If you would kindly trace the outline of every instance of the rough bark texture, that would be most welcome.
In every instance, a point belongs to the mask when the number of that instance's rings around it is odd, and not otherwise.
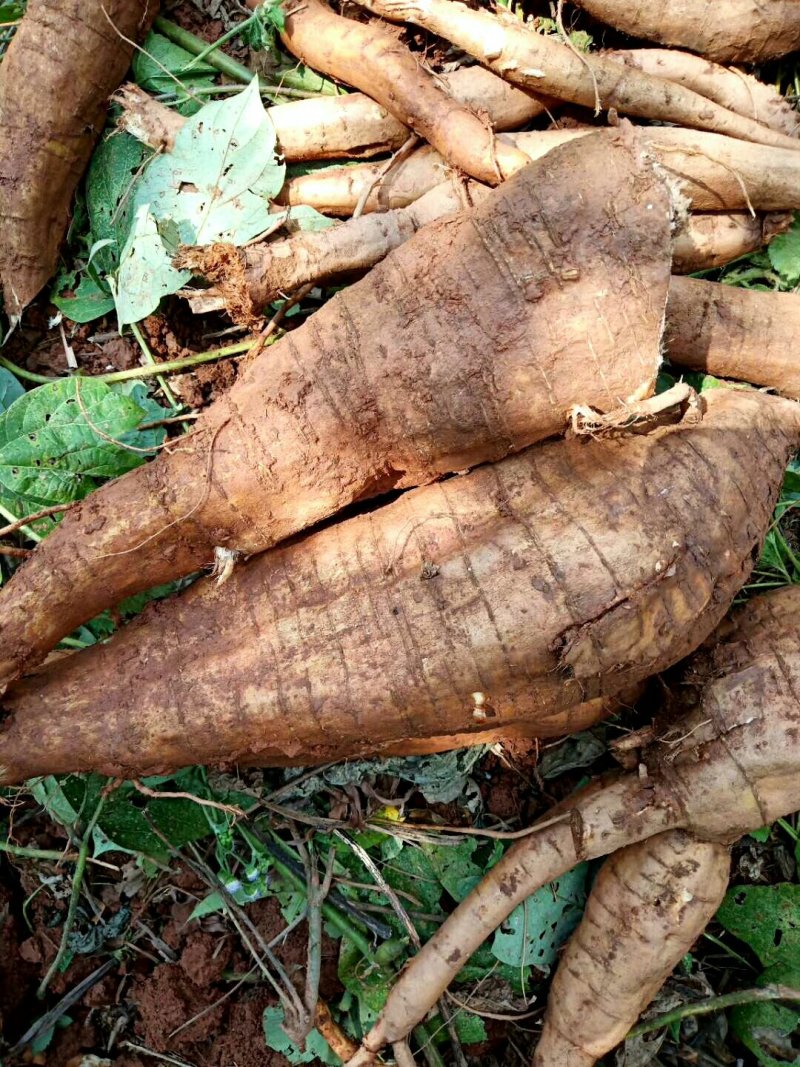
[[[0,281],[7,314],[17,317],[55,272],[60,245],[68,224],[72,197],[104,125],[108,97],[117,88],[130,63],[133,46],[120,37],[142,38],[158,8],[155,0],[45,0],[32,0],[0,66],[0,216],[3,220],[3,237],[0,243]]]
[[[212,563],[215,545],[253,554],[358,500],[508,454],[563,429],[574,404],[612,410],[633,393],[653,387],[669,276],[669,215],[667,191],[643,157],[631,128],[597,134],[595,149],[569,146],[524,170],[475,209],[429,227],[250,365],[229,393],[205,412],[194,431],[150,464],[102,488],[70,512],[0,594],[0,679],[7,681],[40,658],[79,623],[131,593]]]
[[[422,65],[394,33],[376,23],[365,24],[337,15],[321,0],[304,0],[303,5],[287,5],[285,25],[281,38],[287,49],[312,68],[361,90],[432,145],[454,166],[475,178],[493,185],[525,165],[525,157],[512,148],[496,142],[489,122],[455,100]],[[248,0],[249,6],[256,6],[258,0]]]
[[[394,21],[410,21],[452,42],[509,82],[528,91],[546,94],[584,106],[613,109],[623,114],[676,123],[696,129],[709,130],[758,143],[800,149],[800,145],[791,138],[725,108],[675,82],[640,72],[602,54],[582,55],[557,40],[538,33],[513,18],[499,16],[484,10],[473,10],[456,0],[357,0],[363,7]]]
[[[712,631],[747,577],[769,521],[788,456],[800,440],[800,415],[792,402],[754,393],[721,390],[710,396],[706,417],[624,438],[557,440],[460,477],[405,494],[387,506],[251,560],[220,587],[208,579],[170,601],[155,605],[107,644],[50,664],[8,692],[0,755],[9,782],[42,773],[96,769],[114,775],[137,775],[193,763],[311,763],[398,748],[403,742],[523,724],[543,737],[571,728],[568,710],[583,701],[612,696],[685,656]]]
[[[696,707],[674,720],[656,724],[656,741],[640,754],[638,770],[576,795],[571,809],[514,845],[433,936],[398,979],[379,1018],[348,1067],[372,1064],[382,1045],[402,1039],[429,1010],[477,947],[526,897],[584,859],[596,858],[667,830],[686,829],[699,839],[727,843],[800,808],[800,587],[792,586],[750,602],[734,620],[733,627],[723,624],[719,646],[691,661],[679,691],[688,695],[690,683],[696,688]]]
[[[469,202],[478,203],[489,193],[488,187],[472,182],[464,184],[455,179],[444,182],[404,208],[364,215],[323,231],[301,231],[285,239],[254,244],[239,250],[231,246],[196,246],[180,250],[176,263],[216,284],[215,290],[197,290],[186,297],[195,313],[224,309],[237,321],[241,309],[265,307],[282,293],[292,292],[307,282],[323,283],[369,269],[410,238],[422,227],[457,213]],[[231,272],[227,257],[236,257],[242,268]]]
[[[719,63],[757,63],[767,59],[781,56],[800,48],[800,4],[795,0],[725,0],[724,6],[717,0],[669,0],[656,4],[648,0],[575,0],[576,4],[600,20],[635,37],[644,38],[668,45],[689,49]]]
[[[657,160],[680,187],[694,211],[781,211],[800,209],[800,151],[771,148],[715,134],[675,127],[641,127],[640,134]],[[350,216],[366,189],[373,186],[380,174],[380,164],[364,163],[348,167],[332,168],[291,179],[283,189],[282,198],[290,204],[306,203],[329,215]],[[419,149],[381,178],[365,202],[366,211],[383,211],[405,206],[441,183],[448,169],[442,157],[430,147]],[[567,129],[500,134],[498,139],[513,145],[533,160],[569,141],[596,133],[590,126]]]
[[[793,220],[792,213],[775,213],[754,216],[745,212],[732,213],[690,214],[673,240],[673,273],[686,274],[722,266],[765,245],[777,235],[789,229]]]
[[[673,278],[671,282],[665,338],[669,359],[679,366],[771,388],[791,397],[800,398],[800,363],[797,356],[797,340],[800,335],[800,297],[796,294],[751,291],[690,278]]]
[[[623,1039],[677,964],[691,948],[719,907],[727,888],[730,866],[729,850],[724,845],[699,841],[684,831],[669,831],[621,850],[606,861],[593,885],[582,921],[565,948],[550,989],[542,1032],[533,1057],[533,1067],[590,1067]]]
[[[399,149],[409,136],[410,130],[373,99],[359,92],[340,96],[301,100],[271,107],[268,111],[276,131],[278,151],[289,161],[369,157]],[[545,112],[547,106],[544,102],[515,88],[480,66],[460,68],[440,76],[453,98],[478,113],[485,113],[496,130],[514,129]],[[117,124],[155,149],[169,149],[185,119],[132,84],[125,84],[115,99],[124,108]]]
[[[671,49],[644,48],[614,51],[611,55],[628,66],[683,84],[718,104],[790,136],[797,137],[800,130],[800,116],[787,99],[772,86],[741,70],[732,70],[701,57]]]

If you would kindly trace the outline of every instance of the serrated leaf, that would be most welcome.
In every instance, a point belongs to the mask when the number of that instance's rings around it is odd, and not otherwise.
[[[515,967],[532,965],[545,970],[555,961],[558,950],[577,925],[582,915],[586,897],[587,864],[582,863],[551,884],[544,886],[516,908],[495,933],[491,949],[494,956],[502,962]]]
[[[792,225],[788,231],[775,237],[767,246],[767,250],[770,262],[775,270],[787,284],[794,285],[800,282],[800,219],[797,215]]]
[[[25,393],[25,389],[14,375],[5,368],[0,368],[0,411],[7,409],[11,404]]]
[[[141,423],[144,412],[132,399],[114,392],[102,382],[89,378],[59,379],[25,393],[0,415],[0,488],[10,495],[42,505],[65,503],[82,498],[103,479],[114,477],[140,464],[145,457],[113,443]]]
[[[721,925],[750,947],[765,967],[791,960],[800,960],[800,885],[784,883],[770,886],[738,886],[729,890],[716,916]]]

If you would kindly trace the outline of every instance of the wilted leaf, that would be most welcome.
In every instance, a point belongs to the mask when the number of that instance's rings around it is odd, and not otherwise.
[[[532,965],[545,970],[555,961],[558,950],[577,925],[582,915],[586,897],[587,864],[583,862],[556,881],[543,887],[516,908],[496,932],[492,944],[492,954],[502,962],[516,967]]]

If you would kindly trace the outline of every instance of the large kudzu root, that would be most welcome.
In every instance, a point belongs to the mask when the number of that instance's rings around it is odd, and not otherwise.
[[[252,559],[219,586],[210,578],[171,600],[159,603],[106,644],[48,665],[7,692],[0,755],[7,783],[39,774],[93,769],[114,775],[137,776],[193,763],[305,764],[411,748],[439,748],[441,734],[464,735],[509,725],[542,736],[558,735],[603,714],[603,701],[686,656],[712,631],[749,574],[771,516],[788,457],[800,442],[800,412],[793,402],[748,391],[720,390],[710,393],[706,415],[633,435],[553,441],[469,474],[404,494],[393,503]]]
[[[308,66],[361,90],[430,143],[454,166],[477,179],[495,185],[526,164],[525,157],[514,148],[497,141],[489,124],[474,111],[457,101],[422,67],[417,58],[388,28],[377,23],[364,24],[335,14],[323,0],[305,0],[301,5],[285,5],[285,26],[281,34],[282,43]],[[247,0],[251,7],[257,6],[259,0]]]
[[[719,907],[727,888],[730,865],[729,849],[721,843],[700,841],[684,831],[669,831],[618,851],[605,862],[592,888],[581,923],[564,949],[550,990],[542,1032],[534,1054],[533,1067],[593,1067],[597,1060],[621,1041],[674,968],[689,951]]]
[[[800,364],[797,357],[797,339],[800,334],[800,298],[797,294],[751,291],[690,278],[672,278],[668,311],[668,325],[665,335],[669,359],[677,365],[721,377],[735,379],[772,388],[794,398],[800,398]]]
[[[399,149],[409,137],[411,130],[370,97],[357,92],[344,95],[295,101],[270,107],[268,113],[276,133],[278,151],[289,161],[347,158],[366,158]],[[464,67],[439,76],[456,102],[486,115],[495,130],[516,129],[545,112],[546,103],[516,89],[480,66]],[[126,84],[114,99],[123,108],[117,124],[154,149],[170,150],[177,132],[185,122],[185,118],[132,84]]]
[[[732,70],[695,55],[673,49],[641,48],[626,50],[617,50],[610,54],[617,60],[644,72],[677,82],[697,92],[718,104],[789,136],[797,137],[800,132],[800,117],[789,101],[774,87],[741,70]]]
[[[217,546],[247,554],[263,550],[358,499],[417,484],[506,455],[565,428],[574,405],[614,410],[626,399],[653,389],[669,275],[669,196],[630,129],[619,129],[552,154],[518,174],[473,210],[435,224],[406,243],[361,281],[338,294],[310,319],[250,363],[232,390],[203,413],[195,430],[150,464],[100,489],[68,514],[0,593],[0,684],[36,663],[77,625],[132,593],[212,564]]]
[[[134,39],[143,37],[158,7],[154,0],[30,0],[21,24],[0,66],[0,216],[3,220],[3,237],[0,243],[0,282],[7,314],[17,317],[53,274],[69,218],[72,197],[104,125],[108,98],[123,78],[134,49]]]
[[[722,625],[720,644],[689,662],[679,693],[696,694],[694,706],[676,718],[656,724],[655,741],[640,755],[637,771],[576,796],[570,807],[514,846],[438,930],[398,979],[378,1020],[350,1067],[372,1063],[383,1045],[402,1039],[433,1005],[479,944],[529,895],[584,859],[596,858],[668,830],[684,829],[702,840],[726,843],[800,808],[800,587],[790,587],[754,600],[735,617],[732,626]]]
[[[793,0],[729,0],[722,4],[715,0],[669,0],[656,4],[645,0],[574,0],[596,18],[632,35],[699,52],[708,59],[722,63],[756,63],[786,54],[800,48],[800,6]]]
[[[590,107],[614,109],[623,114],[675,123],[696,129],[709,130],[762,144],[798,149],[800,145],[791,138],[725,108],[678,83],[636,70],[602,54],[582,55],[568,45],[537,32],[513,18],[499,17],[485,10],[473,10],[457,0],[358,0],[364,7],[393,21],[408,21],[442,37],[474,56],[478,61],[517,87]]]

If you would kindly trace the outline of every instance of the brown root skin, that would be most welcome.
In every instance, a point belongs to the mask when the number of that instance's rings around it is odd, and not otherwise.
[[[638,71],[603,55],[593,54],[582,55],[550,37],[536,32],[512,19],[506,19],[482,10],[473,10],[457,0],[358,0],[364,7],[391,20],[411,22],[443,37],[475,57],[479,62],[518,87],[593,108],[613,109],[622,114],[675,123],[695,129],[709,130],[757,143],[800,150],[798,142],[751,119],[737,114],[674,82]]]
[[[732,70],[701,57],[673,49],[641,48],[643,49],[617,50],[609,54],[616,60],[641,71],[677,82],[728,109],[750,118],[778,132],[796,138],[800,130],[800,118],[787,99],[772,86],[741,70]]]
[[[359,92],[345,95],[297,101],[271,107],[268,113],[276,131],[278,149],[287,161],[321,160],[343,158],[366,158],[399,149],[409,136],[409,129],[372,99]],[[496,130],[504,130],[522,126],[544,112],[549,105],[517,89],[480,66],[462,67],[439,77],[455,100],[478,113],[485,113]],[[154,149],[169,149],[185,119],[129,82],[114,98],[123,108],[117,124]]]
[[[526,897],[584,859],[596,858],[668,830],[685,829],[701,840],[727,843],[800,807],[800,587],[789,587],[745,605],[718,647],[695,658],[687,669],[689,681],[699,682],[697,706],[678,720],[657,727],[657,739],[640,757],[641,770],[576,796],[571,809],[516,844],[446,921],[402,973],[359,1053],[350,1062],[351,1067],[372,1063],[384,1044],[401,1040],[430,1009],[476,948]]]
[[[186,296],[192,308],[197,313],[224,309],[237,322],[237,309],[248,302],[256,307],[264,307],[283,292],[292,292],[307,282],[323,283],[369,269],[427,225],[460,212],[468,205],[479,203],[489,192],[488,188],[475,182],[465,183],[452,179],[434,188],[405,208],[360,216],[327,230],[299,232],[285,239],[255,244],[240,250],[228,245],[225,255],[220,255],[215,246],[190,247],[180,251],[174,262],[217,285],[216,290],[197,290]],[[231,255],[239,257],[242,267],[245,291],[231,300],[223,296],[232,281],[227,258]]]
[[[489,122],[453,98],[421,65],[415,55],[386,28],[376,23],[365,24],[337,15],[321,0],[306,0],[300,5],[286,4],[285,26],[281,39],[286,48],[310,67],[361,90],[437,149],[452,166],[481,181],[495,185],[524,166],[527,161],[522,153],[496,140]],[[257,6],[256,0],[248,0],[249,6]]]
[[[793,293],[757,292],[690,278],[673,278],[670,287],[665,337],[667,357],[675,365],[725,378],[737,380],[771,388],[796,399],[800,399],[800,372],[796,352],[797,337],[800,333],[800,296]]]
[[[606,860],[592,888],[582,920],[562,954],[550,991],[542,1031],[533,1058],[533,1067],[589,1067],[619,1043],[712,918],[726,893],[730,866],[729,849],[722,844],[699,841],[684,831],[669,831],[623,849]]]
[[[793,218],[792,213],[772,213],[765,216],[740,212],[734,213],[690,214],[673,241],[673,273],[678,274],[687,274],[722,266],[769,243],[776,236],[790,228]]]
[[[143,38],[158,6],[147,0],[111,0],[87,4],[81,0],[31,0],[0,67],[0,216],[3,220],[3,238],[0,244],[0,281],[6,314],[15,319],[55,272],[60,245],[67,228],[73,194],[104,125],[108,98],[120,83],[130,62],[134,46],[122,38]]]
[[[576,4],[599,20],[631,35],[690,50],[718,63],[757,63],[784,55],[800,48],[800,6],[793,0],[725,0],[724,10],[720,11],[719,0],[666,0],[658,5],[645,0],[575,0]]]
[[[756,145],[724,136],[675,127],[641,127],[640,134],[667,175],[677,182],[693,211],[783,211],[800,209],[800,152]],[[313,172],[287,181],[280,198],[288,204],[305,203],[326,214],[349,217],[368,188],[373,189],[365,202],[365,211],[381,211],[406,206],[442,182],[448,170],[442,157],[428,145],[411,154],[375,186],[382,164],[368,163]],[[566,142],[597,132],[591,126],[566,129],[501,134],[499,139],[515,146],[532,159],[538,159]]]
[[[386,751],[448,734],[475,734],[512,725],[546,737],[570,729],[575,705],[616,695],[685,656],[711,632],[746,579],[769,521],[788,457],[800,442],[800,413],[792,402],[748,391],[720,390],[710,394],[703,422],[687,420],[642,434],[556,440],[462,476],[404,494],[395,502],[242,563],[222,587],[209,578],[177,597],[159,603],[106,644],[50,664],[7,692],[0,752],[6,783],[41,774],[93,769],[117,776],[136,776],[194,763],[305,764]],[[576,711],[581,725],[602,706]]]
[[[151,463],[95,492],[68,515],[0,593],[0,680],[7,682],[43,658],[64,634],[129,594],[212,563],[216,546],[256,553],[360,499],[431,480],[505,455],[562,430],[575,404],[612,411],[623,399],[653,389],[669,278],[669,201],[665,187],[641,152],[632,127],[597,133],[595,145],[563,146],[494,191],[474,210],[441,221],[407,242],[362,280],[334,297],[320,311],[249,364],[231,391],[202,415],[194,430]],[[576,202],[562,197],[569,185]]]

